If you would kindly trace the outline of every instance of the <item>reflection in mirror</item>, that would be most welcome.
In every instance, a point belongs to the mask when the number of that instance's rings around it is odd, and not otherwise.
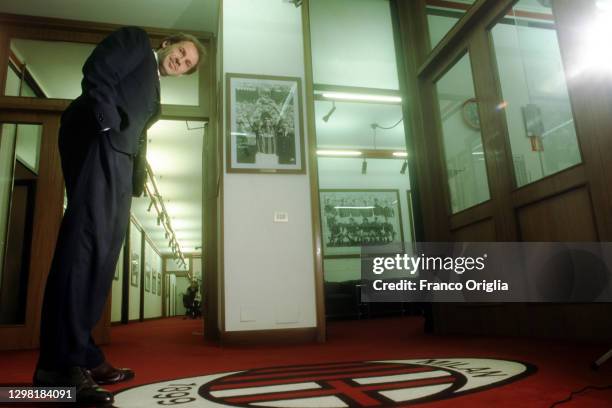
[[[169,225],[176,235],[176,240],[183,253],[200,253],[202,245],[202,160],[204,146],[205,122],[198,121],[160,120],[148,130],[147,160],[155,180],[148,178],[147,189],[153,192],[156,186],[160,195],[153,204],[150,196],[135,198],[132,203],[132,214],[143,228],[145,233],[161,255],[171,255],[172,251],[170,243],[171,237],[164,225]],[[162,202],[169,218],[159,217]]]
[[[35,91],[31,94],[18,93],[15,88],[9,89],[7,84],[5,95],[15,96],[19,95],[51,98],[74,99],[81,93],[80,82],[82,75],[81,69],[87,58],[94,48],[92,44],[71,43],[67,42],[31,40],[12,38],[10,44],[10,71],[14,72],[18,78],[24,78],[24,82]]]
[[[56,41],[46,41],[12,38],[10,44],[9,67],[5,95],[10,96],[23,96],[49,98],[73,99],[80,95],[81,89],[82,67],[94,48],[95,44],[87,44]],[[199,76],[195,74],[169,79],[162,76],[161,83],[161,103],[178,105],[197,106],[199,102],[198,90]]]
[[[489,200],[490,196],[479,117],[478,106],[475,93],[469,55],[465,54],[436,84],[443,135],[443,145],[446,163],[447,177],[450,195],[452,214]]]
[[[311,0],[309,4],[313,70],[318,178],[322,234],[324,240],[323,265],[326,291],[332,281],[347,284],[358,281],[361,277],[358,249],[363,245],[409,242],[413,240],[409,202],[410,176],[407,170],[406,131],[409,127],[404,122],[399,87],[390,2],[378,0]],[[337,305],[328,297],[326,301],[328,317],[345,315],[343,305]],[[350,205],[340,205],[343,199],[350,201]]]
[[[0,324],[23,324],[25,320],[26,301],[29,272],[29,265],[35,198],[37,183],[39,155],[42,126],[34,124],[14,124],[4,123],[1,128],[0,141]]]
[[[404,124],[400,123],[392,129],[385,129],[377,128],[375,133],[371,126],[374,122],[384,127],[390,127],[398,122],[403,117],[401,104],[382,104],[328,100],[317,98],[315,103],[317,142],[317,147],[327,149],[343,148],[386,149],[405,150],[405,143]]]
[[[522,0],[515,4],[514,8],[492,28],[491,32],[505,108],[506,120],[515,173],[516,186],[520,187],[570,167],[581,162],[581,158],[565,76],[558,42],[554,16],[551,9],[530,1]]]
[[[359,1],[351,0],[310,0],[310,27],[314,82],[319,84],[396,90],[399,89],[390,6],[388,1],[372,0]]]

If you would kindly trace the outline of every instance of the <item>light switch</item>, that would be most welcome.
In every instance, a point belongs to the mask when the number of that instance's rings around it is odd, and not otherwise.
[[[288,213],[286,212],[275,211],[274,214],[274,222],[278,223],[281,222],[288,222]]]

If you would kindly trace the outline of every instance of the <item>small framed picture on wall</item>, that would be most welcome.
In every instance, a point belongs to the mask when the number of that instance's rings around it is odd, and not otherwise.
[[[160,272],[157,272],[157,292],[158,296],[160,296],[162,295],[161,282],[162,277]]]
[[[139,286],[138,282],[139,280],[140,264],[140,258],[139,254],[133,253],[132,253],[130,269],[130,282],[132,286],[137,287]]]
[[[151,292],[151,267],[150,267],[147,262],[145,265],[145,291],[147,292]]]

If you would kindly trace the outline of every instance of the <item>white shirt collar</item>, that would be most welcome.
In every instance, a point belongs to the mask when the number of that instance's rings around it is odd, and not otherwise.
[[[156,64],[157,68],[158,78],[161,78],[161,76],[159,68],[159,58],[156,50],[153,50],[154,56],[155,56]]]

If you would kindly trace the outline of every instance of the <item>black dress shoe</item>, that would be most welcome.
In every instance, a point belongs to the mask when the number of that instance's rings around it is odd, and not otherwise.
[[[98,366],[90,370],[91,375],[94,381],[99,384],[113,384],[132,379],[135,375],[134,371],[128,368],[116,368],[111,365],[106,361]]]
[[[91,377],[87,370],[79,367],[73,367],[62,371],[50,371],[39,369],[36,370],[33,380],[33,385],[41,387],[76,387],[76,398],[78,404],[85,405],[107,405],[112,403],[114,399],[111,392],[98,386]]]

